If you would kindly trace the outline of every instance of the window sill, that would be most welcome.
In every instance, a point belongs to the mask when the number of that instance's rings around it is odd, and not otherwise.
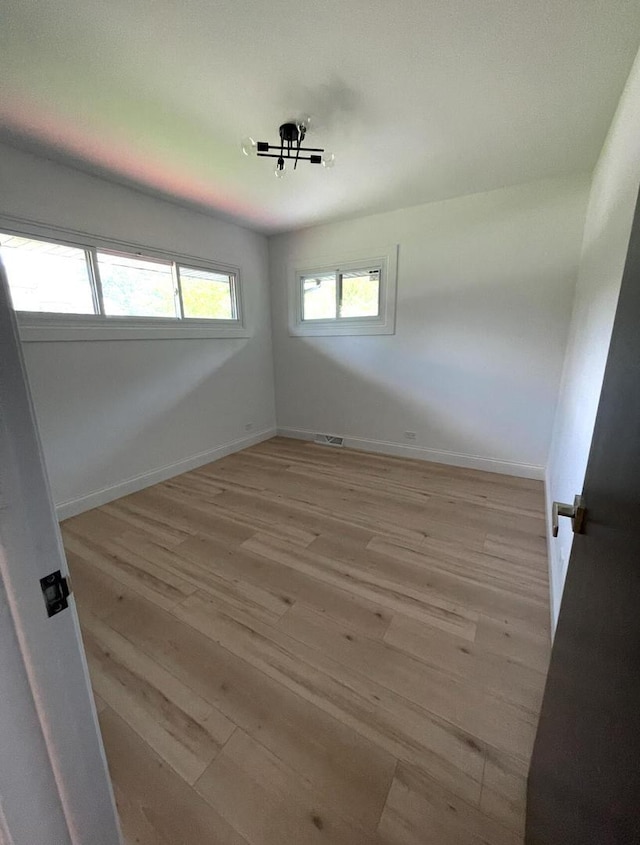
[[[309,322],[307,323],[299,322],[289,328],[290,337],[344,336],[383,335],[395,335],[395,325],[381,322],[347,322],[329,321],[325,322],[319,321]]]
[[[83,316],[71,317],[65,314],[55,318],[49,314],[45,315],[17,313],[20,337],[23,342],[109,341],[184,339],[248,338],[250,334],[245,327],[236,323],[219,323],[213,324],[209,321],[142,318],[118,318]]]

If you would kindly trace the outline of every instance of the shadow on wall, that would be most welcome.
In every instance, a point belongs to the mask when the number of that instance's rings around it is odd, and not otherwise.
[[[281,320],[276,338],[278,421],[279,427],[320,431],[540,467],[546,465],[577,269],[587,184],[574,178],[540,185],[525,186],[361,219],[286,236],[277,243],[276,260],[280,262],[279,308],[285,307],[284,273],[304,259],[379,241],[400,240],[399,275],[396,332],[394,336],[291,338]],[[416,431],[415,442],[404,437],[405,431]]]
[[[58,372],[74,372],[73,383],[61,383],[57,391],[57,408],[53,418],[41,414],[47,466],[56,503],[78,498],[201,453],[238,438],[239,418],[244,418],[243,407],[252,402],[238,388],[238,371],[251,366],[251,362],[242,363],[243,353],[249,351],[246,339],[228,339],[224,341],[130,341],[122,343],[59,344],[61,356],[69,357],[66,368],[58,359]],[[34,395],[37,411],[41,394],[35,384]],[[64,489],[56,482],[59,477],[65,479]],[[82,350],[82,362],[78,360],[80,346],[86,347]]]
[[[516,375],[499,377],[470,362],[465,370],[458,364],[429,359],[428,353],[413,361],[412,372],[407,374],[404,364],[404,353],[379,345],[374,355],[366,349],[366,340],[335,338],[333,348],[321,348],[319,339],[303,340],[297,363],[307,376],[299,382],[297,376],[281,372],[279,378],[289,382],[289,388],[298,394],[297,412],[278,419],[282,427],[377,440],[502,461],[537,464],[536,460],[522,451],[523,430],[531,426],[531,415],[536,413],[537,398],[529,390],[523,391]],[[508,416],[500,412],[500,394],[503,390],[510,394],[512,407]],[[416,431],[415,441],[405,440],[404,431]],[[399,373],[396,378],[389,368]]]
[[[290,339],[290,355],[283,356],[277,384],[286,384],[287,401],[279,407],[279,423],[283,426],[387,441],[505,461],[545,465],[559,375],[561,338],[545,346],[543,340],[549,319],[549,305],[541,298],[532,300],[526,292],[509,285],[509,279],[475,288],[449,278],[450,288],[405,296],[398,314],[398,333],[394,336],[310,338]],[[573,281],[574,267],[563,268],[567,286]],[[417,432],[416,441],[408,442],[403,435],[406,430]]]

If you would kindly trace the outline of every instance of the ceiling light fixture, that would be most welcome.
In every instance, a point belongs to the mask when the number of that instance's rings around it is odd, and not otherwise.
[[[293,170],[297,168],[298,161],[308,161],[312,164],[320,164],[327,169],[335,165],[335,156],[331,153],[325,153],[324,148],[311,148],[302,146],[310,124],[310,118],[307,116],[295,122],[286,122],[279,127],[280,143],[272,145],[265,141],[255,141],[250,137],[245,138],[240,145],[245,156],[271,157],[276,159],[275,174],[276,178],[282,178],[285,173],[285,160],[294,160]]]

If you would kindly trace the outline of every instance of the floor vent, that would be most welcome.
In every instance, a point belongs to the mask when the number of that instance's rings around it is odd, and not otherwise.
[[[340,436],[337,436],[325,434],[315,434],[315,444],[334,446],[335,447],[342,447],[344,442],[344,438]]]

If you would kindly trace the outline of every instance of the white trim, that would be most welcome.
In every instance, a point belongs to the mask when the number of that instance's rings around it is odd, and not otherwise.
[[[220,322],[213,326],[209,322],[189,319],[155,318],[129,318],[107,317],[95,315],[76,315],[62,314],[58,317],[32,312],[16,312],[21,342],[35,342],[137,340],[250,338],[250,334],[246,328],[234,322]]]
[[[0,230],[18,236],[30,236],[68,245],[92,253],[94,262],[96,250],[116,252],[153,259],[211,272],[222,272],[231,276],[237,316],[235,320],[202,320],[190,318],[177,318],[113,317],[100,314],[81,315],[16,311],[21,342],[133,340],[141,339],[244,338],[252,337],[245,320],[241,274],[240,268],[236,265],[214,259],[178,253],[133,242],[127,242],[114,238],[106,238],[90,233],[11,216],[0,214]]]
[[[344,435],[344,446],[359,450],[407,458],[411,458],[454,466],[485,471],[537,480],[544,480],[545,470],[543,466],[502,460],[442,450],[438,450],[386,441]],[[279,436],[305,440],[314,440],[316,432],[308,430],[284,428],[278,427],[277,432]]]
[[[42,841],[45,830],[47,841],[85,843],[96,845],[122,845],[113,792],[97,722],[90,680],[74,601],[65,612],[49,618],[44,608],[39,580],[55,570],[68,571],[51,495],[19,338],[5,275],[0,264],[0,461],[3,476],[0,488],[0,578],[8,607],[0,615],[6,625],[10,620],[15,632],[15,646],[3,656],[20,651],[24,681],[30,689],[39,731],[30,718],[22,727],[7,708],[8,719],[0,722],[20,739],[11,753],[15,756],[15,778],[34,781],[33,766],[37,766],[39,788],[33,786],[34,803],[12,799],[10,819],[15,839],[18,830],[16,825],[46,818],[39,823],[42,835],[28,838],[30,842]],[[37,749],[37,737],[42,736],[47,763],[30,754]],[[18,706],[28,708],[28,696],[23,689]],[[8,788],[3,784],[3,797],[9,801]],[[2,706],[9,708],[10,696]]]
[[[114,485],[91,492],[83,496],[55,504],[58,520],[63,520],[161,482],[269,439],[276,435],[276,428],[269,428],[250,436],[231,441],[168,465],[163,466],[125,480]]]
[[[367,255],[332,256],[324,259],[299,259],[287,267],[288,286],[288,322],[289,334],[294,337],[324,336],[384,335],[395,334],[395,325],[399,245],[395,244],[382,250],[376,250]],[[380,313],[377,317],[341,318],[323,320],[303,321],[302,316],[302,297],[300,280],[302,276],[339,269],[343,271],[362,268],[368,266],[375,267],[380,270]]]

